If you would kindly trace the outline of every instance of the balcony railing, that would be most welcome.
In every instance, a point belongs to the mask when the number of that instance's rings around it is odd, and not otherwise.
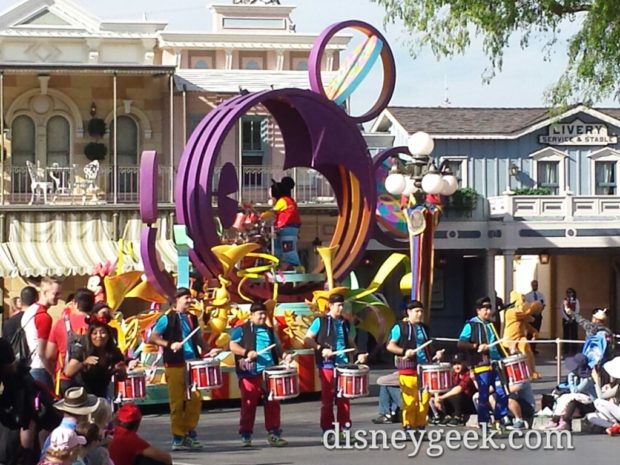
[[[9,172],[4,181],[4,204],[27,204],[31,202],[38,205],[45,203],[52,205],[106,204],[111,203],[133,204],[138,203],[139,187],[139,168],[135,166],[117,166],[117,185],[115,189],[114,168],[110,166],[101,166],[93,179],[89,181],[84,172],[84,165],[73,165],[69,167],[49,167],[44,169],[45,178],[40,180],[47,191],[44,197],[43,192],[43,187],[36,188],[33,196],[32,190],[33,182],[26,166],[10,166]],[[170,203],[170,168],[160,166],[158,172],[158,202],[165,203]]]
[[[325,177],[315,170],[306,168],[296,168],[288,170],[281,170],[260,166],[244,166],[239,180],[240,188],[240,202],[251,203],[255,205],[266,205],[269,199],[269,190],[272,178],[278,181],[285,176],[291,176],[295,181],[295,187],[293,194],[298,205],[336,205],[335,193]],[[214,179],[214,186],[217,186],[217,179]]]
[[[44,167],[43,179],[39,179],[40,183],[46,186],[46,197],[40,188],[35,190],[35,195],[32,194],[32,180],[26,166],[10,166],[4,180],[4,204],[29,204],[32,199],[33,204],[63,205],[125,204],[137,204],[139,199],[139,166],[118,166],[117,171],[117,185],[115,189],[113,166],[101,166],[92,184],[85,182],[84,165],[73,165],[69,167]],[[284,176],[291,176],[295,181],[294,197],[299,205],[336,205],[336,199],[333,190],[325,178],[315,170],[303,168],[280,170],[259,166],[244,166],[239,181],[240,193],[238,197],[241,202],[248,202],[258,205],[267,205],[271,179],[279,180]],[[170,203],[170,167],[160,166],[158,170],[158,203]],[[217,189],[218,170],[212,184]]]
[[[492,197],[488,198],[491,217],[510,217],[534,219],[550,219],[569,220],[578,219],[589,220],[602,217],[609,218],[620,218],[620,197],[614,196],[574,196],[570,195],[560,196],[525,196],[503,195],[505,196]]]

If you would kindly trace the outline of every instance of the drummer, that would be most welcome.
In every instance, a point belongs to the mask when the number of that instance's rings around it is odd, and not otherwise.
[[[314,349],[321,385],[321,402],[320,425],[323,433],[334,428],[334,401],[337,409],[337,420],[341,430],[351,428],[350,404],[348,397],[336,397],[336,383],[335,366],[353,362],[353,353],[357,350],[353,339],[350,333],[350,327],[348,321],[344,320],[342,316],[345,300],[343,295],[335,293],[329,296],[327,313],[314,319],[306,334],[304,341],[305,347]],[[360,353],[357,357],[357,363],[366,363],[368,353]],[[345,354],[344,349],[355,349]]]
[[[150,337],[149,342],[163,348],[163,358],[167,383],[170,409],[172,439],[172,450],[195,449],[200,449],[204,446],[197,438],[196,428],[199,421],[202,403],[199,392],[193,390],[190,400],[186,400],[186,362],[200,358],[198,347],[202,349],[202,355],[215,355],[220,349],[209,350],[206,342],[198,330],[188,341],[184,341],[199,324],[197,318],[189,312],[192,301],[191,291],[187,288],[182,287],[177,289],[174,298],[174,306],[170,311],[157,320]]]
[[[261,302],[253,302],[250,307],[250,318],[246,323],[235,328],[231,334],[230,349],[235,356],[236,367],[241,395],[241,404],[239,433],[242,438],[242,447],[252,447],[252,436],[256,411],[259,401],[263,396],[265,422],[265,426],[268,433],[267,440],[271,446],[280,447],[286,446],[288,442],[281,437],[280,410],[280,404],[278,400],[269,400],[264,384],[263,373],[265,369],[278,364],[282,354],[281,347],[272,329],[266,325],[267,311],[266,305]],[[284,354],[284,361],[288,364],[293,360],[293,353]]]
[[[424,430],[426,426],[430,395],[426,390],[420,391],[418,383],[417,366],[432,363],[432,353],[429,345],[422,348],[421,346],[431,340],[429,336],[429,327],[423,323],[423,304],[417,300],[410,300],[406,306],[407,318],[396,323],[391,330],[390,339],[387,345],[387,351],[405,359],[399,367],[399,380],[401,388],[402,402],[402,425],[405,430],[413,429],[417,431]],[[435,358],[441,360],[444,350],[440,350],[435,353]]]
[[[505,349],[499,344],[492,345],[500,340],[491,321],[492,307],[490,298],[484,297],[476,300],[476,316],[467,321],[459,337],[458,348],[467,352],[479,393],[479,402],[477,406],[477,413],[479,426],[489,422],[489,392],[497,379],[502,379],[497,363],[499,361],[507,356]],[[500,382],[496,384],[496,405],[494,409],[496,421],[500,421],[501,426],[507,427],[511,424],[508,415],[508,395]]]

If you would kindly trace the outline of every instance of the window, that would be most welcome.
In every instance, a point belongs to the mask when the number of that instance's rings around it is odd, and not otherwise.
[[[466,187],[468,186],[467,156],[447,156],[441,158],[441,164],[448,168],[457,179],[459,188]]]
[[[268,119],[263,117],[242,118],[241,137],[242,163],[244,186],[254,186],[258,187],[263,185],[263,180],[262,169],[266,148],[266,140],[268,132]]]
[[[261,70],[266,69],[267,57],[267,52],[251,51],[253,52],[240,52],[239,57],[239,64],[241,69],[252,70]]]
[[[620,157],[620,151],[607,147],[597,150],[588,155],[590,159],[590,182],[592,186],[590,192],[594,195],[618,195],[617,186],[618,172]]]
[[[200,69],[208,69],[209,67],[206,61],[207,60],[197,60],[194,65],[193,68]]]
[[[257,60],[253,59],[248,59],[250,60],[245,61],[243,68],[245,69],[252,70],[257,70],[262,69]]]
[[[595,195],[616,195],[616,161],[597,161],[595,164]]]
[[[70,164],[70,128],[69,123],[63,116],[54,116],[48,120],[47,125],[46,150],[46,166],[57,164],[62,167],[68,167]]]
[[[213,69],[215,61],[215,52],[209,52],[201,51],[199,52],[190,52],[189,57],[189,67],[193,69]]]
[[[25,166],[27,160],[35,163],[35,128],[33,120],[27,116],[23,115],[17,117],[13,122],[11,131],[12,155],[12,164],[15,166]]]
[[[550,190],[552,195],[559,195],[559,161],[542,161],[537,163],[537,171],[538,187],[547,188]]]
[[[128,116],[119,116],[117,119],[117,129],[118,133],[117,142],[118,185],[118,192],[121,194],[137,194],[138,190],[138,126],[134,119]],[[110,125],[110,153],[113,154],[114,146],[114,126],[112,122]],[[113,187],[113,177],[110,184]]]
[[[552,147],[547,147],[529,155],[532,160],[532,164],[530,174],[533,177],[537,187],[546,188],[550,190],[552,195],[563,195],[566,191],[565,177],[566,163],[565,161],[568,154]]]
[[[295,70],[300,71],[307,71],[308,69],[308,62],[303,60],[301,60],[297,62],[295,66]]]

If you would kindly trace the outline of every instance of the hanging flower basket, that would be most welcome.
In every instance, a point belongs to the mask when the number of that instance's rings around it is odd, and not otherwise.
[[[91,161],[99,160],[100,161],[104,159],[107,154],[107,147],[102,143],[94,142],[90,142],[85,146],[84,151],[85,156]]]
[[[104,120],[99,118],[92,118],[88,123],[87,128],[88,134],[93,137],[103,137],[106,132],[106,124]]]

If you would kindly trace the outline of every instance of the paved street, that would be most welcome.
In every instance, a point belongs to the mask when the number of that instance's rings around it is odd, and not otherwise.
[[[369,463],[389,463],[393,465],[408,463],[444,463],[445,459],[460,464],[523,464],[530,460],[547,465],[574,463],[598,462],[603,458],[620,454],[620,438],[611,438],[604,435],[573,434],[573,450],[510,450],[507,438],[496,441],[504,450],[483,450],[469,451],[461,447],[459,451],[447,450],[444,438],[430,451],[439,453],[438,446],[444,448],[440,459],[427,456],[429,442],[423,443],[416,457],[407,457],[413,450],[413,445],[407,441],[405,450],[329,450],[324,447],[318,425],[320,402],[316,399],[288,402],[282,405],[282,416],[284,436],[290,443],[288,447],[280,449],[273,448],[266,444],[263,422],[262,407],[259,407],[252,449],[241,449],[238,433],[239,407],[233,404],[225,406],[207,406],[203,411],[199,428],[200,437],[208,444],[201,452],[175,452],[172,457],[178,465],[197,465],[211,462],[219,465],[248,464],[299,465]],[[370,421],[377,413],[377,390],[373,389],[369,398],[356,399],[352,403],[352,414],[354,429],[377,430],[384,429],[389,433],[399,429],[397,425],[375,425]],[[146,414],[141,429],[142,435],[155,445],[168,449],[170,444],[168,412],[161,408],[161,412]],[[535,384],[536,393],[549,392],[555,384],[555,366],[550,362],[539,367],[543,374],[543,379]],[[372,380],[389,371],[389,367],[372,370]],[[515,439],[516,444],[525,444],[524,439]],[[444,433],[455,429],[443,427]],[[459,428],[461,434],[467,430]]]

